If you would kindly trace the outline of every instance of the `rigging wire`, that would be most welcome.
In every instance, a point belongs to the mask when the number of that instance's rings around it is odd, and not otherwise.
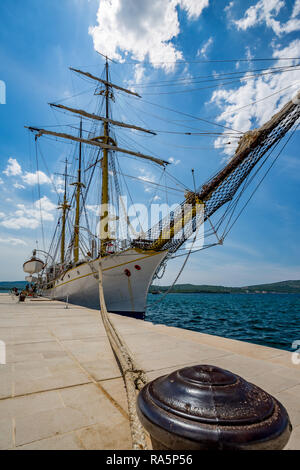
[[[261,102],[282,92],[286,90],[294,87],[298,85],[294,83],[295,84],[290,85],[275,92],[263,98],[252,102],[244,106],[237,108],[235,108],[226,112],[222,113],[222,117],[224,115],[233,113],[242,109],[244,109],[253,105]]]
[[[147,305],[147,308],[151,306],[153,307],[155,305],[161,302],[170,292],[174,286],[177,282],[183,271],[192,252],[194,244],[195,244],[198,233],[200,227],[197,228],[196,233],[192,241],[191,247],[186,255],[186,257],[181,268],[180,269],[175,279],[172,284],[162,296],[155,302],[149,305]],[[166,259],[163,261],[166,262]]]
[[[244,205],[231,225],[227,231],[225,235],[226,236],[227,236],[229,232],[230,232],[245,209],[246,208],[253,197],[255,193],[261,185],[276,162],[289,142],[291,140],[295,133],[298,129],[300,125],[300,122],[294,129],[288,138],[267,170],[263,177],[259,182]]]
[[[134,203],[130,192],[126,181],[121,169],[118,159],[116,159],[120,174],[123,176],[124,183],[131,202],[132,207],[134,208],[136,217],[138,221],[138,222],[142,232],[143,231],[143,227],[140,220],[139,215],[139,211],[136,211]],[[127,220],[128,226],[135,235],[137,235],[134,228],[131,223],[129,218],[127,215]],[[120,198],[120,200],[123,207],[123,198]],[[125,214],[124,206],[123,209],[123,210]]]
[[[143,179],[140,177],[136,177],[132,175],[124,174],[126,173],[121,173],[117,171],[116,173],[121,174],[126,177],[137,180],[142,183],[146,184],[150,184],[158,187],[164,189],[162,190],[168,189],[173,191],[180,192],[180,193],[185,192],[182,190],[178,190],[180,189],[170,187],[165,185],[161,185],[161,184],[156,182],[144,179]],[[162,173],[163,175],[165,168]]]
[[[232,131],[238,134],[245,134],[243,133],[245,132],[239,131],[228,126],[226,126],[195,116],[191,115],[191,114],[176,110],[172,108],[168,107],[146,100],[142,98],[142,101],[153,106],[163,109],[185,116],[190,117],[196,120],[203,122]],[[135,99],[134,96],[133,99]]]
[[[55,101],[52,102],[55,104],[61,103],[66,101],[77,97],[81,95],[85,94],[90,91],[95,89],[95,86],[92,86],[74,95],[70,95],[70,96],[64,98],[58,99]]]
[[[288,70],[284,71],[284,70],[280,72],[279,71],[262,74],[255,74],[242,77],[241,78],[237,80],[233,80],[225,82],[217,83],[217,84],[204,87],[196,88],[192,88],[181,90],[170,91],[162,92],[151,92],[143,93],[144,96],[157,95],[170,95],[183,93],[187,93],[209,89],[216,88],[216,87],[225,86],[236,83],[239,83],[243,81],[251,80],[256,77],[261,76],[275,74],[281,74],[285,72],[288,72],[291,70]],[[300,68],[297,68],[293,70],[300,70]],[[217,79],[214,80],[217,81]]]
[[[228,214],[231,214],[224,229],[222,237],[223,240],[229,231],[226,234],[226,231],[231,221],[240,200],[242,196],[245,191],[249,186],[264,165],[267,161],[270,156],[279,145],[281,141],[278,141],[275,145],[265,157],[263,161],[262,161],[260,165],[252,175],[250,174],[248,175],[239,192],[239,194],[229,205],[224,214],[221,218],[218,224],[218,229],[226,218]]]
[[[219,124],[203,119],[169,108],[149,102],[147,102],[151,105],[166,109],[176,113],[191,117],[194,119],[198,120],[214,125],[219,126],[223,128],[232,130],[235,133],[239,134],[243,134],[243,133],[234,129],[228,128]],[[236,110],[245,108],[243,107],[251,106],[256,103],[264,100],[282,91],[291,87],[292,86],[289,86],[262,99],[245,106]],[[195,133],[195,135],[209,135],[213,136],[218,135],[224,135],[224,133],[211,133],[213,132],[202,133],[198,132],[200,133]],[[180,191],[177,189],[171,188],[167,188],[167,185],[163,186],[159,184],[155,183],[149,181],[150,184],[154,184],[158,186],[160,186],[167,190],[168,189],[173,189],[176,191]],[[239,138],[240,136],[241,135],[229,134],[229,133],[226,135],[230,135],[234,138]],[[41,197],[39,197],[40,203],[40,208],[41,222],[42,220],[41,201]],[[121,173],[124,179],[127,189],[128,191],[128,187],[125,180],[124,176],[130,177],[132,176],[128,175],[125,175]],[[82,195],[83,202],[83,206],[85,206],[85,202],[87,197],[87,192],[84,199]],[[229,232],[236,221],[238,219],[236,219],[233,224],[229,229],[226,235],[227,237],[228,232]],[[174,133],[176,132],[166,131],[157,131],[160,132],[170,133]],[[166,179],[167,171],[163,172],[161,178],[164,174]],[[191,249],[188,255],[188,257],[191,253],[192,248],[194,245],[194,241],[191,248]],[[144,181],[139,178],[131,177],[136,179],[137,179],[143,182]],[[241,72],[233,72],[232,74],[243,73]],[[267,74],[256,74],[256,76],[265,75]],[[282,72],[286,72],[290,70],[281,70]],[[192,133],[183,133],[188,135],[192,135]],[[132,141],[136,144],[134,140],[135,139],[128,139]],[[278,69],[284,69],[284,67],[278,67]],[[39,188],[39,192],[40,190],[40,183],[38,180]],[[86,212],[86,208],[84,207],[86,217],[87,216]],[[45,246],[44,237],[44,232],[43,234],[43,240]],[[271,73],[281,73],[278,71],[274,72]],[[142,101],[147,103],[146,99]],[[38,170],[38,161],[37,163],[37,172]],[[185,187],[181,182],[179,183],[184,187]],[[254,78],[250,76],[246,78]],[[278,60],[276,59],[268,59],[271,60]],[[95,164],[93,171],[96,167],[96,165]],[[293,65],[294,69],[297,67]],[[184,90],[187,91],[193,91],[191,90]],[[68,99],[72,97],[69,97],[65,99]],[[70,124],[69,127],[73,127]],[[36,153],[37,151],[37,145],[36,147]],[[42,225],[42,231],[43,229],[43,223]],[[95,155],[96,150],[93,154]],[[181,273],[180,272],[178,277],[179,277]],[[39,176],[39,171],[38,173],[38,178]],[[91,182],[91,178],[90,180],[89,184]],[[214,79],[217,80],[221,80],[219,79]],[[270,169],[267,171],[270,171],[271,167]],[[170,177],[173,175],[169,175]],[[186,264],[184,264],[183,269],[185,265]],[[176,284],[177,280],[175,280]],[[169,122],[171,121],[166,121]],[[95,125],[94,128],[96,127]],[[89,131],[84,131],[87,132]],[[273,164],[275,163],[274,161]],[[130,195],[129,191],[128,192]],[[73,201],[73,196],[72,199]],[[185,262],[186,263],[187,259]]]
[[[278,71],[279,73],[282,71],[291,71],[296,68],[300,66],[300,64],[295,64],[295,65],[276,67],[271,67],[260,69],[247,70],[241,71],[221,73],[217,72],[211,75],[196,76],[185,78],[176,78],[168,80],[161,80],[154,82],[155,81],[149,82],[144,83],[146,84],[140,83],[131,83],[132,86],[142,88],[154,87],[163,86],[176,86],[179,82],[188,83],[186,84],[194,83],[198,83],[195,81],[201,78],[207,78],[215,80],[219,80],[219,77],[224,77],[228,76],[228,79],[231,79],[230,76],[235,75],[241,75],[241,78],[249,73],[260,72]]]
[[[236,143],[228,142],[227,142],[223,144],[216,145],[213,143],[209,146],[186,146],[175,144],[170,143],[162,140],[160,140],[160,143],[165,146],[175,148],[185,149],[192,150],[204,150],[219,149],[223,149],[226,145],[226,148],[231,148],[234,150],[236,147]]]
[[[191,254],[196,253],[213,246],[222,245],[225,239],[228,235],[248,205],[263,182],[282,153],[284,149],[292,138],[295,133],[298,129],[300,125],[300,122],[294,129],[280,150],[275,158],[266,171],[261,179],[258,183],[241,209],[234,220],[230,226],[230,223],[234,213],[240,200],[242,195],[266,162],[278,144],[274,148],[266,157],[262,163],[249,180],[246,181],[231,209],[230,212],[232,212],[224,230],[223,234],[220,239],[219,243],[210,244],[205,246],[198,250],[194,250]],[[183,254],[180,255],[172,256],[171,260],[185,255]],[[224,215],[229,212],[227,209]],[[220,228],[220,224],[218,224],[218,229]],[[224,216],[222,218],[224,221]]]
[[[29,159],[28,163],[29,167],[29,171],[34,172],[33,164],[34,160],[33,156],[34,152],[32,146],[32,140],[30,135],[28,132],[28,151]],[[34,184],[33,186],[32,184],[30,193],[31,199],[32,208],[34,211],[35,207],[35,201],[34,188]],[[39,237],[39,233],[38,228],[36,228],[35,233],[37,240]],[[37,242],[37,247],[38,245],[38,240]]]
[[[42,206],[40,184],[39,171],[38,156],[38,152],[37,139],[35,139],[35,153],[36,159],[37,177],[38,187],[39,207],[40,215],[41,227],[42,235],[43,247],[44,252],[45,250],[45,243],[44,228],[43,221]]]
[[[274,61],[278,62],[281,61],[285,61],[300,60],[300,57],[279,58],[277,57],[273,58],[267,57],[269,58],[256,58],[218,59],[202,59],[194,60],[196,59],[191,60],[185,59],[186,60],[166,61],[162,61],[158,62],[154,61],[148,62],[141,60],[137,60],[114,62],[115,65],[123,66],[124,65],[130,65],[134,66],[139,65],[147,65],[172,64],[178,65],[191,63],[195,64],[206,63],[236,63],[243,62],[241,63],[248,62],[269,62]],[[81,68],[98,67],[98,65],[90,64],[92,65],[79,65],[76,67]]]
[[[286,58],[279,58],[275,57],[277,58],[261,58],[239,59],[213,59],[207,60],[209,59],[190,60],[184,59],[186,60],[172,61],[165,61],[157,62],[151,61],[151,64],[176,64],[199,63],[221,63],[244,62],[249,62],[272,61],[281,61],[296,60],[300,60],[300,57]],[[141,61],[132,61],[128,62],[124,61],[116,65],[131,64],[135,65],[137,64],[141,64]]]
[[[46,160],[42,152],[41,147],[37,141],[38,150],[46,170],[46,173],[48,177],[51,182],[51,184],[53,187],[54,191],[56,194],[58,198],[58,202],[60,198],[60,195],[54,181],[54,177],[51,174],[47,165]]]
[[[206,131],[182,124],[179,124],[178,121],[168,120],[154,114],[150,113],[143,109],[143,113],[169,124],[171,123],[181,128],[183,127],[189,129],[196,130],[197,132],[170,131],[158,129],[154,129],[152,130],[158,134],[164,134],[185,135],[190,136],[195,135],[204,137],[215,138],[215,136],[228,136],[232,139],[239,139],[241,135],[237,134],[228,132],[212,132]],[[127,104],[127,111],[129,106],[130,107],[136,110],[135,113],[138,118],[142,120],[138,112],[136,107],[132,105],[132,103],[126,100],[124,100]],[[147,138],[153,138],[153,136],[147,136]],[[143,121],[146,126],[148,125]],[[191,121],[194,121],[194,117]]]

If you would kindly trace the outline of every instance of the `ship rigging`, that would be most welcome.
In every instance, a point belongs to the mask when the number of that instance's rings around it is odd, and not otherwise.
[[[225,128],[225,132],[231,140],[240,139],[234,155],[226,165],[203,185],[197,189],[193,176],[193,188],[188,188],[169,174],[166,169],[172,160],[126,148],[119,144],[114,132],[114,128],[155,136],[158,131],[115,119],[110,111],[118,93],[137,99],[142,97],[136,92],[111,82],[108,59],[106,59],[103,77],[99,77],[78,69],[71,68],[72,72],[97,84],[94,94],[101,101],[96,113],[56,103],[50,103],[51,108],[71,115],[80,120],[78,135],[36,127],[27,127],[34,134],[36,145],[42,135],[75,144],[77,169],[76,176],[69,175],[68,160],[65,161],[63,197],[58,206],[61,212],[49,252],[38,278],[38,284],[43,295],[95,308],[99,307],[98,283],[99,279],[97,264],[102,259],[103,285],[107,307],[109,311],[141,318],[145,315],[147,293],[153,277],[158,275],[170,258],[181,256],[180,251],[190,241],[184,266],[192,252],[198,251],[194,245],[197,238],[203,240],[201,250],[222,243],[240,215],[239,203],[243,194],[259,173],[263,175],[261,181],[279,156],[280,151],[267,169],[266,164],[285,135],[290,140],[300,115],[299,99],[291,101],[262,127],[244,134],[235,129]],[[182,202],[146,230],[138,219],[138,232],[124,209],[121,182],[128,189],[125,176],[137,179],[170,193],[182,194]],[[125,174],[118,164],[117,155],[125,155],[161,168],[162,172],[160,182]],[[89,212],[94,212],[98,217],[98,226],[91,227]],[[74,187],[73,195],[69,197],[68,182],[72,177],[75,181],[70,182]],[[118,199],[119,205],[116,213],[112,213],[112,206]],[[167,174],[170,180],[167,186],[161,181]],[[88,131],[83,128],[83,122],[92,124]],[[214,237],[213,241],[207,242],[208,237]],[[223,135],[225,126],[213,123],[222,127]],[[205,225],[205,231],[198,230]],[[67,229],[69,235],[67,244]]]

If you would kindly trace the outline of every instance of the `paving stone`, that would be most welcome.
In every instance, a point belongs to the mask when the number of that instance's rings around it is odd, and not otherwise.
[[[0,450],[7,450],[13,448],[14,443],[13,442],[13,422],[11,418],[7,418],[3,419],[0,416]]]
[[[287,390],[296,385],[300,383],[300,377],[284,377],[276,373],[267,372],[263,374],[255,377],[255,384],[262,388],[271,394],[276,394],[282,391]]]
[[[125,411],[128,413],[128,407],[126,390],[123,378],[118,378],[114,379],[102,381],[101,380],[101,385],[117,402],[123,409]]]
[[[0,294],[0,331],[7,340],[7,364],[0,367],[0,448],[35,449],[131,449],[131,441],[127,410],[127,401],[124,383],[97,311],[76,306],[65,309],[63,303],[47,301],[43,302],[27,302],[23,305],[14,303],[8,294]],[[300,450],[300,367],[292,364],[291,353],[284,351],[166,326],[111,314],[113,322],[134,355],[138,367],[145,368],[150,380],[181,368],[197,364],[211,364],[230,370],[271,393],[286,407],[294,427],[292,437],[286,448]]]
[[[123,419],[116,425],[110,423],[106,424],[99,424],[80,431],[77,431],[76,434],[86,449],[93,450],[99,450],[103,449],[110,450],[128,450],[132,449],[132,443],[130,433],[129,424],[127,420]]]
[[[33,443],[20,446],[17,447],[17,450],[83,450],[85,449],[80,441],[77,436],[75,432],[63,435],[56,436],[48,439],[45,439],[33,442]]]
[[[16,418],[16,445],[18,446],[31,443],[43,439],[76,430],[98,422],[86,414],[76,409],[62,407],[59,408],[32,414],[28,416]]]
[[[285,450],[299,450],[300,434],[300,426],[294,428],[292,432],[291,437],[286,447],[285,446]]]
[[[90,382],[90,379],[82,372],[74,366],[71,370],[65,370],[58,373],[54,373],[50,376],[44,377],[37,379],[33,379],[29,377],[20,380],[16,379],[15,386],[15,395],[21,395],[56,389],[73,386],[73,385],[84,384]]]
[[[111,358],[110,359],[102,358],[101,360],[84,362],[82,364],[87,371],[91,374],[94,379],[98,381],[121,377],[121,373],[119,368],[116,363],[115,359]]]
[[[63,406],[63,403],[61,397],[57,391],[49,391],[51,392],[38,393],[30,395],[0,400],[0,418],[11,418],[22,417],[34,414],[41,411],[54,410]]]

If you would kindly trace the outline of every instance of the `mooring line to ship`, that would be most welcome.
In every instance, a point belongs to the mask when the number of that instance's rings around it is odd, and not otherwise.
[[[109,317],[106,306],[103,288],[103,275],[102,270],[101,259],[100,257],[99,266],[99,286],[100,308],[100,312],[105,329],[113,351],[114,352],[120,367],[126,387],[130,426],[132,441],[132,448],[135,450],[146,450],[148,449],[145,432],[141,424],[137,415],[136,404],[136,395],[138,390],[141,390],[148,381],[148,379],[144,371],[138,367],[124,340]]]

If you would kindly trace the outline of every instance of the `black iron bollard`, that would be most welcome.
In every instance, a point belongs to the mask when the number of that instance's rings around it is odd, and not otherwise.
[[[19,296],[19,302],[25,302],[26,295],[22,293],[20,293]]]
[[[282,450],[289,440],[292,428],[286,409],[273,397],[261,389],[230,372],[213,366],[200,365],[182,369],[157,379],[147,384],[140,393],[137,400],[137,408],[140,421],[151,436],[153,449],[158,450]]]

